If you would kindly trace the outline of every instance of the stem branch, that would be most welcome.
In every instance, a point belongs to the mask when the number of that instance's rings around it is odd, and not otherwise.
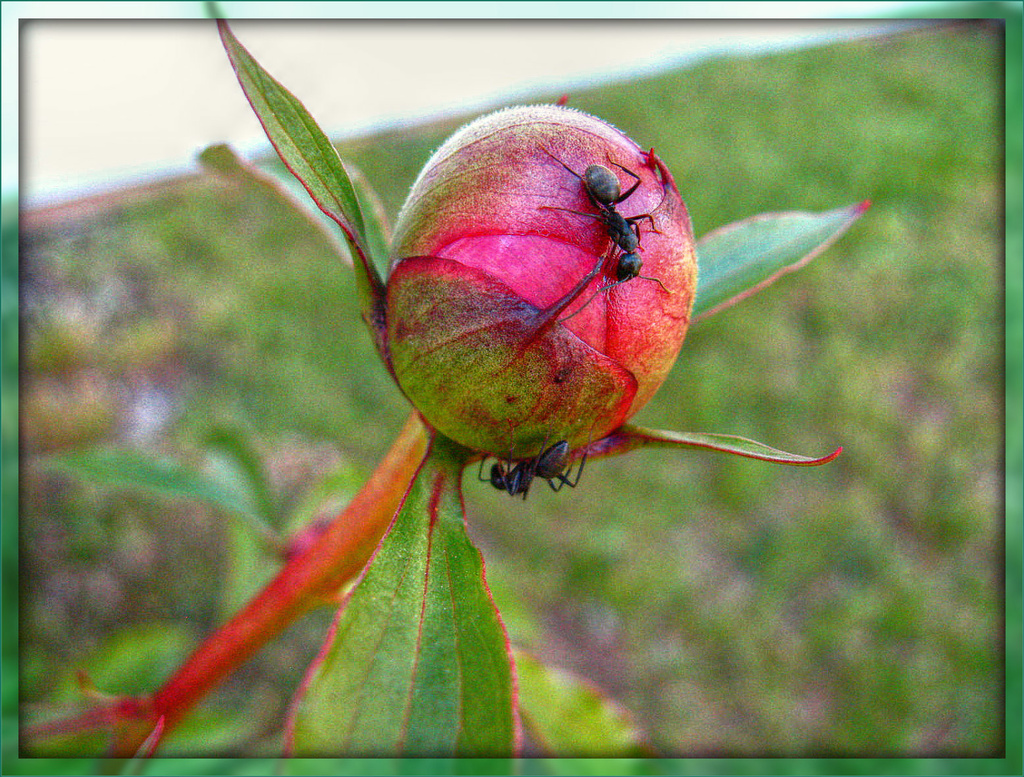
[[[111,748],[115,757],[132,757],[162,719],[162,734],[166,734],[194,705],[268,641],[314,606],[332,600],[340,587],[360,572],[387,528],[426,450],[427,433],[417,414],[412,414],[388,453],[350,504],[309,547],[288,561],[271,582],[238,613],[202,643],[166,683],[148,698],[122,699],[106,707],[90,710],[76,718],[46,723],[25,734],[27,739],[112,724],[118,732]]]

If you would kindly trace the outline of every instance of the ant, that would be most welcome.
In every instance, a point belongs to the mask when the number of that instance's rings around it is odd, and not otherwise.
[[[560,210],[600,220],[613,244],[621,250],[616,266],[616,281],[598,290],[603,291],[638,277],[656,282],[667,292],[660,280],[640,275],[642,261],[637,252],[640,246],[640,222],[646,219],[653,231],[657,231],[653,217],[646,213],[626,218],[617,211],[615,206],[629,198],[641,184],[640,177],[627,168],[617,163],[611,163],[636,180],[624,193],[618,178],[612,170],[600,164],[588,165],[582,176],[549,153],[560,164],[583,183],[587,196],[599,213],[595,214],[550,206],[541,206],[547,209]],[[587,301],[577,312],[590,303]],[[569,319],[574,313],[560,320]]]
[[[618,178],[612,170],[600,164],[590,164],[581,176],[563,162],[550,154],[557,161],[569,172],[582,182],[587,196],[599,213],[595,214],[548,206],[541,206],[549,209],[562,210],[602,221],[609,238],[626,254],[635,254],[640,242],[639,222],[647,218],[652,229],[656,231],[653,218],[649,213],[630,217],[625,217],[617,211],[615,206],[629,198],[641,184],[640,177],[627,168],[616,163],[611,163],[636,180],[624,193]]]
[[[483,478],[483,464],[486,457],[481,460],[478,481],[489,482],[499,491],[507,491],[511,497],[522,494],[524,501],[535,476],[545,479],[553,491],[558,491],[565,486],[575,488],[581,477],[586,458],[586,451],[582,458],[574,480],[570,478],[571,464],[567,469],[566,462],[569,447],[567,440],[562,440],[544,449],[535,457],[521,461],[513,466],[511,456],[506,464],[499,461],[492,465],[489,478]]]

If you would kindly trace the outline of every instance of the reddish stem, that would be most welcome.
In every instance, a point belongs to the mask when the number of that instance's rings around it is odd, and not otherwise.
[[[341,586],[360,572],[390,523],[412,477],[425,455],[427,438],[420,418],[413,412],[395,443],[351,503],[309,547],[288,561],[273,580],[227,623],[205,640],[166,683],[151,696],[139,699],[122,699],[106,707],[93,709],[75,718],[46,723],[26,733],[26,739],[110,725],[118,730],[110,755],[131,758],[154,732],[154,727],[162,725],[161,736],[170,731],[193,706],[258,649],[312,607],[334,597]]]

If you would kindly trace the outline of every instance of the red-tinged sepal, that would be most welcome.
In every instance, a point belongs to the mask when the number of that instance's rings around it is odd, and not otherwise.
[[[485,582],[482,556],[466,535],[460,484],[462,470],[472,453],[437,434],[386,535],[336,617],[323,649],[309,670],[294,703],[287,736],[290,755],[333,757],[510,757],[516,755],[520,741],[513,665],[507,636]]]
[[[773,283],[783,276],[804,266],[838,239],[870,206],[870,201],[866,200],[856,204],[818,213],[795,211],[760,214],[722,227],[704,235],[696,242],[700,274],[692,312],[693,320],[698,321],[730,307]]]
[[[589,458],[596,458],[619,455],[641,447],[689,447],[731,454],[763,461],[794,466],[819,466],[830,462],[841,454],[841,447],[822,457],[810,457],[786,452],[743,437],[721,434],[676,432],[650,429],[626,425],[588,447],[587,454]]]
[[[265,71],[240,43],[223,20],[217,20],[221,38],[243,90],[271,142],[286,166],[302,184],[318,207],[341,228],[353,252],[362,312],[378,350],[382,352],[384,319],[383,314],[383,280],[381,268],[387,265],[387,248],[384,230],[371,204],[362,202],[334,147],[300,101]]]
[[[544,443],[565,439],[574,449],[618,427],[624,421],[636,391],[636,381],[627,370],[577,337],[568,328],[482,270],[447,258],[409,257],[395,267],[388,284],[388,353],[402,390],[433,427],[466,446],[495,455],[522,458],[537,455]]]

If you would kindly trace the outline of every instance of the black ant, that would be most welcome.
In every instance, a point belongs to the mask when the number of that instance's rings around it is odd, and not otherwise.
[[[550,209],[562,210],[602,221],[610,239],[626,254],[636,254],[640,241],[639,223],[647,218],[652,229],[656,231],[653,218],[649,213],[630,217],[625,217],[617,211],[615,206],[629,198],[641,184],[640,177],[627,168],[616,163],[611,163],[636,180],[624,193],[618,178],[609,168],[599,164],[589,165],[581,176],[560,160],[549,154],[570,173],[581,180],[588,197],[599,213],[596,214],[549,206],[541,206]]]
[[[553,206],[541,206],[547,209],[560,210],[600,220],[613,244],[621,250],[616,266],[616,281],[598,290],[603,291],[638,277],[656,282],[667,292],[663,284],[658,279],[640,275],[642,261],[637,252],[640,246],[640,222],[646,219],[653,231],[657,231],[653,217],[647,213],[625,218],[614,207],[624,201],[634,193],[641,183],[640,177],[630,170],[616,163],[611,163],[636,180],[624,193],[618,178],[612,170],[600,164],[589,165],[582,176],[549,153],[557,161],[568,171],[581,180],[588,197],[597,210],[597,215]],[[575,312],[583,309],[589,301]]]
[[[511,497],[522,494],[524,501],[535,476],[545,479],[552,490],[557,492],[566,486],[575,488],[581,477],[586,458],[586,451],[582,458],[574,480],[570,478],[571,464],[567,469],[566,462],[569,447],[567,440],[562,440],[544,449],[535,457],[521,461],[513,466],[511,459],[506,464],[499,461],[492,465],[489,478],[483,478],[483,464],[486,457],[481,460],[478,481],[489,482],[499,491],[507,491]]]

